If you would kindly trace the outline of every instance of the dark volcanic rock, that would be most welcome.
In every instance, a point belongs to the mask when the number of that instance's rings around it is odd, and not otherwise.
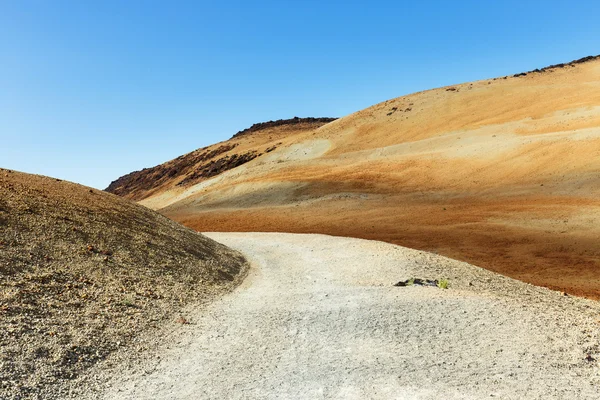
[[[232,138],[234,138],[255,132],[269,128],[286,125],[291,125],[303,123],[321,123],[325,124],[336,120],[338,118],[332,118],[326,117],[314,118],[312,117],[304,118],[295,117],[291,119],[282,119],[274,121],[269,121],[252,125],[251,127],[243,130],[236,133]]]
[[[551,65],[540,69],[536,69],[525,73],[520,73],[512,76],[517,77],[525,76],[529,73],[541,73],[546,72],[553,69],[559,68],[563,68],[580,64],[595,60],[600,59],[600,54],[595,56],[589,56],[585,57],[572,61],[568,63],[563,63]]]
[[[207,164],[201,166],[179,183],[177,185],[185,185],[194,183],[204,178],[209,178],[220,174],[221,173],[239,166],[248,162],[260,155],[254,151],[250,151],[242,154],[235,154],[211,161]]]
[[[164,183],[178,175],[185,175],[197,169],[198,164],[203,165],[221,154],[229,151],[235,148],[238,144],[224,144],[213,150],[206,150],[203,148],[179,157],[167,163],[148,168],[125,175],[112,182],[104,191],[123,196],[136,191],[145,191],[160,187]]]

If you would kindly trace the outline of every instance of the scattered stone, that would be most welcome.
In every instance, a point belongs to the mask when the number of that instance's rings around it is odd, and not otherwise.
[[[541,73],[550,71],[554,69],[569,67],[573,67],[573,66],[595,60],[600,58],[600,54],[595,56],[589,56],[585,57],[572,61],[568,63],[562,63],[548,66],[543,68],[539,68],[528,72],[530,73]],[[515,74],[514,77],[524,76],[528,73],[521,73],[519,74]]]
[[[432,286],[436,287],[440,284],[438,280],[425,279],[417,278],[412,278],[402,281],[397,282],[399,283],[394,284],[394,286],[401,287],[411,286],[415,285],[420,286]]]
[[[210,178],[231,169],[235,168],[248,162],[258,157],[259,155],[256,151],[252,150],[245,153],[229,155],[217,160],[211,160],[209,163],[202,166],[190,174],[176,185],[180,186],[188,184],[192,184],[203,178]]]

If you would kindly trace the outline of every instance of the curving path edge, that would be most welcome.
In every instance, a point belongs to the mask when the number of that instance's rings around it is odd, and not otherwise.
[[[189,317],[192,324],[184,326],[176,343],[167,343],[154,362],[144,371],[116,378],[103,396],[107,399],[475,399],[481,398],[532,399],[595,398],[598,394],[599,324],[600,308],[596,302],[572,297],[512,280],[470,265],[432,254],[379,242],[329,236],[270,233],[208,233],[209,237],[242,252],[253,264],[249,276],[239,288]],[[393,287],[394,283],[412,277],[449,279],[450,288],[445,290],[434,287]]]

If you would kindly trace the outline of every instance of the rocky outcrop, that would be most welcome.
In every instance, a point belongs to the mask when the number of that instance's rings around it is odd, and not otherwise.
[[[246,153],[229,155],[209,162],[201,166],[197,167],[195,171],[177,184],[180,185],[186,185],[195,183],[203,178],[209,178],[220,174],[226,171],[237,167],[248,162],[261,155],[252,150]]]
[[[213,162],[213,159],[226,152],[233,150],[238,144],[225,144],[212,149],[203,148],[179,157],[167,163],[148,168],[125,175],[112,182],[105,190],[105,191],[122,196],[127,196],[136,199],[136,196],[131,196],[131,194],[142,191],[148,191],[157,188],[180,175],[185,176],[191,173],[194,177],[198,174],[198,170],[202,171]]]
[[[531,73],[541,73],[546,72],[553,69],[561,68],[570,67],[580,64],[600,59],[600,54],[595,56],[589,56],[585,57],[572,61],[568,63],[563,63],[551,65],[543,68],[530,71],[513,75],[513,77],[521,77],[526,76]]]
[[[303,123],[314,124],[319,124],[323,125],[336,120],[338,118],[332,118],[326,117],[314,118],[312,117],[304,118],[295,117],[291,119],[282,119],[274,121],[269,121],[252,125],[251,127],[240,131],[235,134],[232,138],[234,138],[249,134],[270,128],[287,125],[294,125]]]

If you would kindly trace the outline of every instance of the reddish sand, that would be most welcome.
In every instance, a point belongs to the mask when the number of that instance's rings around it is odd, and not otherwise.
[[[247,210],[209,211],[199,214],[172,213],[168,215],[199,231],[221,230],[228,231],[318,232],[328,234],[386,241],[408,247],[430,251],[472,263],[527,282],[594,298],[600,298],[600,248],[596,234],[592,235],[569,224],[570,215],[575,215],[583,204],[579,201],[572,205],[564,204],[557,209],[557,202],[528,199],[526,203],[514,200],[481,202],[477,198],[451,201],[410,204],[404,201],[401,206],[394,207],[384,204],[361,208],[351,204],[341,206],[335,203],[324,205],[318,209],[301,207]],[[489,221],[490,215],[523,214],[530,217],[539,213],[541,209],[547,209],[542,218],[556,219],[556,227],[551,230],[513,226],[506,223]],[[597,202],[590,201],[590,209],[598,213]],[[572,209],[570,214],[565,213],[565,209]]]
[[[517,77],[481,81],[427,91],[387,101],[318,128],[310,127],[293,131],[264,131],[233,140],[241,143],[236,149],[262,149],[275,142],[278,148],[243,165],[191,186],[176,185],[185,175],[162,185],[160,190],[134,193],[142,203],[199,231],[260,231],[313,232],[381,240],[435,252],[478,265],[525,281],[600,299],[600,84],[600,59],[590,62]]]

